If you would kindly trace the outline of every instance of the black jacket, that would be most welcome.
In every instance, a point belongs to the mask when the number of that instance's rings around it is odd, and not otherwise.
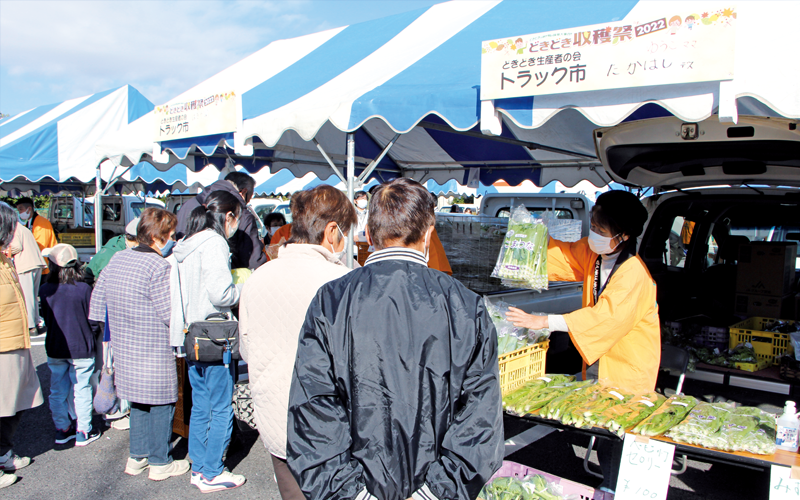
[[[177,240],[182,238],[186,233],[189,216],[194,209],[201,205],[212,192],[222,190],[233,194],[239,201],[242,208],[238,230],[228,241],[231,253],[231,268],[245,268],[256,269],[267,261],[263,243],[259,237],[257,224],[253,215],[247,208],[244,200],[230,181],[220,180],[210,185],[194,198],[184,203],[177,214],[178,220],[176,231]]]
[[[484,484],[501,465],[504,452],[501,396],[499,384],[496,331],[480,297],[445,274],[409,260],[378,260],[323,286],[310,304],[300,338],[290,393],[287,433],[287,462],[307,498],[334,499],[370,498],[363,490],[383,500],[404,500],[412,497],[427,498],[418,491],[424,487],[441,499],[475,499]]]

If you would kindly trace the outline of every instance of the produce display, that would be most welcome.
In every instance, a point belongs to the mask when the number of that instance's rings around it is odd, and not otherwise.
[[[676,395],[671,397],[649,416],[635,427],[632,432],[638,434],[646,436],[658,436],[663,434],[668,430],[682,421],[691,410],[696,406],[698,401],[694,397],[683,395]]]
[[[512,209],[508,224],[508,229],[495,267],[491,276],[503,280],[504,284],[521,288],[540,290],[547,290],[549,282],[547,268],[547,249],[549,240],[547,227],[541,219],[534,219],[524,205],[517,205]]]
[[[625,402],[618,405],[612,406],[601,413],[597,419],[596,426],[606,428],[620,437],[624,437],[625,430],[633,427],[649,416],[656,410],[666,401],[667,398],[655,392],[650,392],[633,398]]]
[[[562,375],[548,375],[529,382],[503,397],[504,411],[519,416],[533,415],[580,428],[605,428],[622,438],[626,432],[652,437],[664,435],[676,441],[724,451],[744,451],[756,454],[771,454],[775,453],[776,417],[755,407],[737,407],[730,403],[712,403],[700,402],[692,396],[677,395],[667,398],[655,392],[636,395],[592,381],[575,382],[573,377]]]
[[[488,312],[495,326],[498,338],[498,354],[500,356],[535,343],[542,342],[549,338],[550,334],[549,329],[535,330],[530,330],[526,328],[513,326],[515,325],[506,319],[506,315],[511,305],[501,300],[493,302],[486,296],[485,303]]]
[[[716,366],[729,367],[735,367],[737,362],[750,363],[757,363],[758,361],[755,351],[750,343],[741,344],[732,349],[724,350],[716,349],[710,349],[706,347],[696,348],[690,347],[688,350],[696,356],[699,361]]]
[[[477,499],[488,500],[560,500],[564,497],[557,493],[558,489],[557,485],[548,482],[546,478],[538,474],[536,475],[530,475],[520,479],[512,477],[501,477],[497,478],[485,485]]]

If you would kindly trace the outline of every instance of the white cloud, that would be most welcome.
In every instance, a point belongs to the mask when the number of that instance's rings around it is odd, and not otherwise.
[[[78,1],[13,1],[3,0],[0,4],[0,63],[9,76],[32,82],[43,81],[53,93],[74,97],[130,83],[156,103],[165,101],[225,68],[276,39],[303,34],[316,30],[306,17],[307,2],[265,1],[225,2],[221,1],[181,2],[157,1]]]

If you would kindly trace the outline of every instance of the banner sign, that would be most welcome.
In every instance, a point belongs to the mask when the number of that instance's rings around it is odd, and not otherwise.
[[[734,75],[734,48],[737,13],[734,8],[705,8],[720,2],[677,3],[673,8],[669,2],[641,2],[633,14],[623,21],[481,42],[481,99],[485,100],[610,89],[697,82],[731,80]],[[685,5],[693,6],[691,11]]]
[[[172,103],[156,106],[154,111],[156,128],[155,133],[155,142],[233,132],[237,131],[238,119],[238,97],[233,91],[211,95],[198,99],[180,103]]]

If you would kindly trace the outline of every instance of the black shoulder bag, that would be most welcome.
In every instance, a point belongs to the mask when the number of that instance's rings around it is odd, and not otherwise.
[[[240,360],[238,321],[229,318],[227,313],[212,313],[203,321],[198,321],[186,326],[186,311],[183,301],[179,267],[176,267],[179,283],[179,295],[181,299],[181,305],[184,316],[184,331],[185,335],[184,346],[187,360],[195,362],[223,362],[227,367],[231,362]]]

